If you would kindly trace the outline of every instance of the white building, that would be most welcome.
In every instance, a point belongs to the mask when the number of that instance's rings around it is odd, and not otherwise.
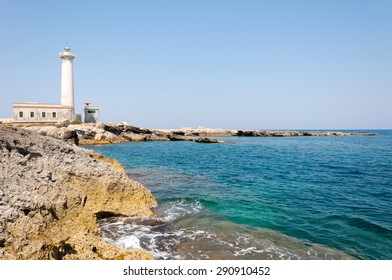
[[[65,47],[63,52],[60,52],[60,56],[62,65],[61,78],[61,104],[47,104],[35,102],[15,103],[13,105],[13,116],[14,122],[31,123],[41,122],[46,123],[57,122],[67,120],[71,121],[80,120],[80,115],[75,115],[74,104],[74,96],[73,73],[73,60],[76,56],[70,52],[70,47]]]
[[[84,122],[87,123],[94,123],[98,122],[99,116],[99,107],[92,105],[89,104],[91,103],[84,103]]]

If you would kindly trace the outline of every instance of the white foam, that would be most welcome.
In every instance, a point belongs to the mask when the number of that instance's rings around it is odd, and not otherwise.
[[[115,240],[115,245],[125,249],[141,249],[140,240],[135,236],[125,236],[123,237],[122,237],[116,241]]]
[[[291,238],[287,238],[272,231],[252,230],[241,227],[234,227],[232,223],[225,221],[215,222],[214,218],[209,215],[207,211],[200,202],[189,202],[184,199],[164,204],[157,212],[162,218],[158,219],[146,218],[120,218],[103,221],[100,225],[103,238],[107,241],[125,249],[140,248],[147,250],[158,259],[180,259],[184,258],[203,259],[208,259],[225,254],[234,258],[246,259],[251,258],[290,259],[313,258],[318,255],[319,247],[304,248],[300,243]],[[210,248],[214,251],[204,252],[200,248]],[[326,251],[321,249],[320,253]]]
[[[161,215],[166,222],[171,222],[176,220],[186,215],[194,215],[200,212],[204,209],[204,206],[198,201],[190,203],[182,199],[177,201],[168,203],[166,204],[160,209]]]

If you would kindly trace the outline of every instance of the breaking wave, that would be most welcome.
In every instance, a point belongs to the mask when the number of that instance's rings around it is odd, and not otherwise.
[[[106,242],[112,243],[123,249],[144,249],[148,251],[157,259],[291,259],[348,259],[353,258],[337,250],[316,244],[312,244],[269,230],[252,228],[244,225],[239,225],[229,221],[223,220],[209,212],[200,201],[189,202],[182,199],[163,203],[156,211],[160,218],[136,218],[132,217],[124,218],[113,217],[99,220],[99,224],[102,236]]]

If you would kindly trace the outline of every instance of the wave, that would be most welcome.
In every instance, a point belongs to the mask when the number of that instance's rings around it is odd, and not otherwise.
[[[392,237],[392,230],[377,223],[376,222],[372,222],[364,218],[360,217],[351,217],[347,215],[339,215],[335,214],[333,215],[329,215],[323,219],[326,219],[332,221],[337,221],[345,223],[348,225],[364,230],[369,231],[383,235],[386,235]]]
[[[392,230],[375,223],[359,217],[355,217],[347,219],[347,223],[352,226],[356,227],[360,229],[365,229],[385,236],[386,237],[392,238]]]
[[[169,200],[156,210],[157,214],[161,216],[166,222],[173,222],[187,215],[195,215],[206,209],[205,208],[201,201],[189,199],[181,199],[173,201]]]
[[[208,211],[200,200],[181,199],[164,203],[156,210],[160,218],[107,218],[99,221],[102,237],[108,242],[112,243],[124,249],[141,248],[147,250],[158,259],[350,259],[351,257],[337,250],[316,244],[311,244],[287,236],[274,231],[240,225],[220,218]]]

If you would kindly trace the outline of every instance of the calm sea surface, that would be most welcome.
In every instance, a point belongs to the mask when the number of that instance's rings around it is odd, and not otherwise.
[[[116,158],[124,167],[130,177],[144,184],[158,200],[158,218],[111,218],[99,221],[103,238],[123,248],[145,248],[158,258],[165,259],[345,259],[349,258],[370,259],[392,259],[392,131],[376,131],[381,136],[371,137],[295,137],[281,138],[237,137],[221,138],[227,144],[203,144],[191,142],[134,142],[105,146],[89,147],[109,157]]]

